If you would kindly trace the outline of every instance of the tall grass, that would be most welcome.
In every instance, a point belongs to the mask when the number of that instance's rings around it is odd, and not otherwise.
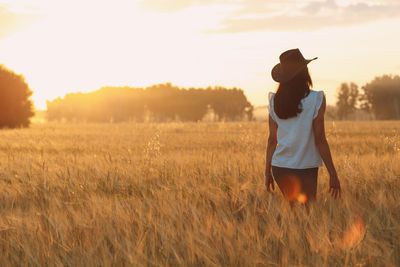
[[[101,265],[170,266],[258,266],[394,266],[400,263],[400,122],[331,123],[327,125],[328,138],[343,188],[342,200],[335,201],[328,194],[328,177],[325,169],[320,169],[317,201],[310,207],[309,213],[300,204],[292,211],[277,189],[273,194],[267,194],[264,185],[265,147],[267,136],[266,123],[225,123],[78,125],[52,124],[34,125],[30,130],[0,130],[0,265],[44,266],[97,266]]]

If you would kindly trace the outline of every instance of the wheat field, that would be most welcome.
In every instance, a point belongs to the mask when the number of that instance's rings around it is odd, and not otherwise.
[[[327,135],[343,189],[342,199],[334,201],[328,194],[328,177],[325,168],[320,168],[317,201],[310,206],[309,212],[299,203],[292,211],[277,189],[271,195],[265,191],[264,182],[265,151],[267,136],[267,124],[259,122],[245,123],[92,124],[35,124],[28,129],[0,130],[0,266],[7,266],[400,266],[400,122],[327,122]]]

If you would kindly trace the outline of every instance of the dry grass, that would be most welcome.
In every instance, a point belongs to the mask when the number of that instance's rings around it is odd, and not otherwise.
[[[344,190],[343,200],[334,201],[327,194],[328,177],[325,169],[320,169],[318,201],[312,206],[309,215],[301,205],[293,213],[278,191],[268,195],[264,189],[264,161],[266,138],[266,123],[195,124],[81,125],[34,125],[30,130],[0,130],[0,265],[56,266],[97,266],[101,265],[172,266],[180,265],[237,266],[394,266],[400,263],[400,122],[333,123],[327,124],[328,137]]]

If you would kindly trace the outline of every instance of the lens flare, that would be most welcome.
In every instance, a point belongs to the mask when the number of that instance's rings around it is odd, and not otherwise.
[[[297,201],[302,204],[305,204],[307,201],[307,195],[303,193],[300,193],[297,197]]]
[[[287,175],[289,176],[282,177],[282,181],[280,186],[282,192],[284,196],[288,201],[292,201],[296,200],[299,195],[301,191],[301,184],[299,180],[296,176],[292,175]]]
[[[362,240],[365,234],[365,224],[361,217],[357,217],[354,221],[350,227],[344,235],[343,234],[342,244],[344,248],[352,248]]]

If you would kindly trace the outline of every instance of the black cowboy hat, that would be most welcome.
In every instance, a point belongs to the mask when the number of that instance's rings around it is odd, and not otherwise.
[[[280,63],[274,66],[271,72],[271,76],[275,81],[280,83],[289,81],[293,78],[302,70],[307,66],[307,64],[318,58],[309,59],[305,59],[298,48],[295,49],[287,50],[280,55],[279,60],[280,58]]]

